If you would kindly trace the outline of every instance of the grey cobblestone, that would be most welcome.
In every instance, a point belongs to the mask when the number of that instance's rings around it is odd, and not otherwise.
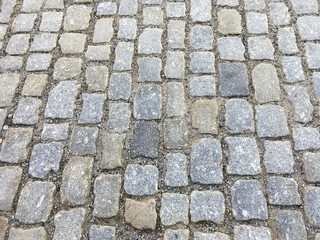
[[[274,58],[274,49],[270,39],[266,37],[262,36],[260,37],[249,37],[248,42],[250,59],[257,60],[262,60],[264,59],[269,60],[273,60]]]
[[[12,35],[11,38],[10,38],[6,48],[6,52],[11,55],[21,55],[26,53],[27,52],[30,38],[30,35],[28,34],[14,34],[16,35]]]
[[[192,49],[197,49],[210,50],[212,49],[213,41],[213,32],[211,27],[209,26],[195,25],[195,26],[191,28],[190,37],[190,44]]]
[[[167,84],[167,94],[168,92],[167,100],[167,104],[166,113],[167,113],[169,117],[176,116],[184,116],[186,112],[186,108],[185,95],[184,88],[182,83],[174,82],[170,82],[168,83]]]
[[[36,34],[31,45],[30,50],[30,51],[35,52],[39,51],[44,52],[49,52],[53,50],[56,46],[58,34],[50,33],[38,33],[40,34]]]
[[[248,32],[254,34],[259,34],[268,33],[268,19],[266,14],[259,13],[253,12],[249,12],[246,14],[246,18],[247,24]]]
[[[109,83],[108,94],[108,98],[112,100],[128,100],[130,96],[131,90],[131,86],[132,82],[131,77],[128,73],[113,73],[110,78]]]
[[[164,145],[168,148],[173,148],[177,149],[186,148],[187,146],[187,140],[188,130],[186,122],[182,120],[174,119],[166,119],[164,122]]]
[[[217,232],[215,233],[207,233],[195,232],[194,235],[194,240],[208,240],[212,239],[219,240],[230,240],[229,236],[225,234]]]
[[[318,200],[320,196],[320,188],[316,187],[308,187],[305,192],[305,207],[304,205],[306,216],[311,224],[317,227],[319,227],[320,225],[320,209],[319,204],[320,204]]]
[[[45,140],[54,140],[56,141],[63,140],[67,139],[68,135],[69,124],[67,123],[62,123],[60,124],[44,124],[43,130],[41,136],[42,139]]]
[[[90,61],[105,61],[109,60],[110,52],[110,45],[105,45],[93,46],[89,45],[87,50],[85,54],[86,59]]]
[[[67,54],[71,54],[82,53],[84,50],[85,45],[87,36],[85,34],[73,33],[65,33],[63,34],[62,34],[58,42],[61,48],[62,53]]]
[[[69,149],[72,154],[76,155],[80,155],[95,154],[96,152],[96,142],[98,135],[99,129],[96,127],[85,127],[75,126],[72,132]]]
[[[218,39],[218,49],[220,53],[221,59],[228,60],[237,60],[241,61],[245,60],[244,58],[245,48],[241,40],[241,38],[237,37],[224,37]]]
[[[80,76],[81,70],[82,60],[79,58],[71,58],[61,57],[63,58],[59,58],[55,64],[54,69],[53,78],[56,80],[68,80],[72,78],[77,78]]]
[[[301,38],[304,40],[316,40],[320,38],[320,33],[319,29],[320,23],[320,17],[312,16],[302,16],[298,18],[297,23],[297,24]]]
[[[113,169],[118,167],[122,167],[124,159],[123,152],[124,143],[126,135],[124,134],[111,134],[104,132],[103,131],[102,140],[103,150],[102,155],[102,159],[100,163],[100,168],[105,169]]]
[[[22,68],[23,61],[23,57],[13,56],[5,56],[0,59],[0,72],[3,72],[14,71],[18,70]]]
[[[218,31],[223,34],[241,34],[242,29],[241,22],[241,16],[238,11],[237,11],[234,9],[223,9],[218,12],[218,20],[219,24],[218,27]]]
[[[293,138],[295,146],[295,150],[302,150],[315,149],[319,149],[320,147],[320,135],[319,131],[315,128],[307,127],[302,127],[300,128],[293,128]]]
[[[26,71],[44,71],[48,69],[51,63],[52,59],[52,55],[50,54],[44,54],[34,53],[28,57],[26,68]]]
[[[34,25],[35,19],[36,21],[37,14],[20,14],[14,19],[13,24],[11,30],[13,32],[30,32],[32,29]]]
[[[236,226],[234,230],[235,238],[235,240],[246,240],[244,239],[257,240],[262,239],[267,240],[271,240],[271,233],[269,229],[265,227],[255,227],[247,225],[239,225],[241,226]]]
[[[20,76],[19,74],[11,73],[6,73],[4,74],[0,74],[0,107],[4,107],[9,106],[12,100],[17,87],[20,80]]]
[[[306,52],[307,61],[308,63],[309,69],[316,69],[320,68],[320,63],[319,59],[320,51],[320,44],[317,44],[308,42],[305,44]]]
[[[162,224],[167,226],[175,224],[180,223],[188,224],[189,222],[188,214],[189,206],[189,201],[187,195],[184,194],[166,193],[162,195],[161,204],[160,216]]]
[[[115,15],[117,11],[117,7],[116,3],[112,2],[101,2],[103,3],[99,3],[97,7],[97,14],[98,16],[109,15]]]
[[[215,78],[211,76],[195,76],[197,77],[192,77],[190,80],[190,95],[193,96],[213,96],[216,94],[215,83]]]
[[[113,240],[117,239],[115,237],[115,231],[116,233],[115,227],[109,226],[96,225],[92,225],[90,229],[90,239],[95,240],[99,240],[104,239]]]
[[[123,18],[119,20],[119,30],[117,36],[117,37],[121,39],[121,38],[125,39],[132,40],[136,38],[137,25],[137,21],[134,19],[127,18]]]
[[[281,3],[271,3],[269,4],[270,14],[272,20],[275,25],[286,25],[290,23],[291,19],[287,6],[283,3],[279,2]]]
[[[116,55],[115,60],[113,67],[113,70],[118,71],[132,70],[131,69],[132,59],[133,57],[134,45],[133,43],[125,42],[119,42],[117,46],[115,52]]]
[[[121,0],[120,3],[118,14],[121,15],[135,15],[137,12],[138,5],[137,0]]]
[[[114,133],[122,133],[127,132],[129,128],[131,115],[130,104],[126,103],[109,103],[108,108],[109,106],[109,118],[107,124],[107,128],[109,132]]]
[[[277,219],[277,221],[279,230],[281,233],[282,239],[302,240],[306,240],[307,238],[307,233],[306,231],[304,222],[302,218],[302,214],[300,212],[296,211],[282,211],[278,214]]]
[[[62,24],[63,14],[62,12],[45,12],[42,14],[42,18],[41,22],[40,27],[39,26],[40,31],[49,32],[59,32],[60,29]],[[70,8],[70,12],[68,9],[66,20],[65,18],[64,29],[67,30],[71,30],[70,26],[69,28],[68,25],[68,17],[71,17],[72,8]]]
[[[170,48],[184,48],[185,46],[184,42],[185,40],[185,25],[186,25],[185,21],[177,20],[169,20],[168,27],[168,44]],[[172,3],[175,4],[181,4],[179,3]],[[182,3],[183,5],[185,4],[183,3]]]
[[[184,58],[185,56],[183,52],[169,52],[171,51],[167,52],[167,59],[164,71],[166,77],[168,78],[172,78],[183,79],[184,77],[184,72],[185,62]]]
[[[45,240],[47,236],[47,234],[44,228],[42,227],[38,227],[36,228],[27,229],[17,228],[12,228],[9,233],[9,240]]]
[[[21,98],[19,102],[18,107],[15,112],[13,118],[13,123],[18,124],[32,125],[37,123],[39,118],[39,113],[40,113],[39,109],[42,105],[42,101],[38,99],[32,98]]]
[[[108,84],[108,68],[105,66],[91,66],[87,68],[86,75],[86,82],[90,91],[105,91],[106,88]]]
[[[143,24],[146,25],[161,25],[163,22],[163,11],[162,13],[161,7],[157,7],[157,6],[155,7],[144,7],[143,10]]]
[[[189,238],[189,230],[187,229],[182,229],[174,230],[168,229],[167,231],[166,229],[164,236],[164,240],[188,240]]]
[[[311,13],[318,13],[318,2],[314,0],[308,0],[304,2],[303,3],[297,0],[290,0],[291,3],[295,12],[298,14]]]
[[[286,75],[286,78],[288,82],[293,83],[301,81],[305,79],[304,77],[304,73],[302,67],[301,60],[299,57],[293,56],[284,56],[282,60],[283,69]]]
[[[167,17],[171,18],[176,17],[184,17],[186,13],[186,7],[184,2],[168,2],[166,6]]]
[[[211,11],[212,7],[211,8],[212,1],[210,0],[191,0],[191,5],[190,14],[193,22],[206,22],[211,20],[212,19],[211,15]]]
[[[309,152],[304,154],[304,160],[303,158],[305,172],[306,180],[309,182],[319,182],[320,180],[320,166],[319,157],[319,153],[313,153]]]
[[[298,52],[299,50],[296,43],[296,39],[294,31],[292,27],[286,27],[284,28],[280,28],[278,31],[277,37],[278,41],[278,46],[280,51],[285,54],[293,54]]]
[[[30,96],[41,97],[43,93],[45,88],[48,81],[48,75],[44,74],[31,74],[29,75],[28,75],[25,81],[22,92],[21,94],[25,96]]]
[[[145,28],[139,37],[138,53],[141,54],[147,54],[158,53],[160,54],[162,49],[161,38],[162,34],[162,30],[157,28]]]
[[[66,31],[73,31],[84,30],[88,28],[89,26],[90,17],[92,10],[92,8],[84,5],[71,5],[67,10],[64,20],[63,29]],[[61,17],[62,19],[62,14]]]
[[[151,58],[148,57],[144,58],[138,58],[137,63],[139,68],[139,72],[138,82],[159,82],[161,81],[160,74],[162,63],[161,64],[161,59],[157,58]]]
[[[167,186],[175,187],[180,186],[186,186],[188,185],[187,166],[187,160],[185,155],[177,153],[173,154],[168,154],[167,156],[166,173],[165,182]]]
[[[83,94],[83,106],[78,123],[97,123],[101,122],[102,115],[104,102],[106,98],[106,94],[101,94],[94,93],[90,94]]]
[[[192,52],[190,55],[191,58],[190,69],[193,73],[214,73],[215,71],[215,61],[214,54],[211,52]]]

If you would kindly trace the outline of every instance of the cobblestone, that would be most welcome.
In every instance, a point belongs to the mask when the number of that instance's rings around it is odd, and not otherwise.
[[[296,43],[296,39],[294,31],[292,27],[279,28],[277,36],[279,49],[282,53],[287,54],[293,54],[298,52],[299,50]]]
[[[293,56],[285,56],[287,57],[283,57],[282,61],[283,69],[286,75],[286,78],[288,82],[293,83],[297,82],[302,81],[306,78],[304,78],[304,73],[302,68],[301,59],[297,57]]]
[[[180,186],[186,186],[188,185],[187,166],[187,160],[185,155],[177,153],[173,154],[168,154],[166,158],[167,158],[166,173],[165,182],[167,186],[175,187]]]
[[[109,83],[108,98],[114,100],[128,100],[129,96],[130,98],[132,79],[131,81],[131,76],[127,73],[113,73],[110,78]]]
[[[320,166],[319,157],[319,153],[313,153],[309,152],[304,154],[304,161],[303,159],[305,172],[306,180],[309,182],[319,182],[320,180]]]
[[[105,61],[109,60],[110,52],[110,45],[90,46],[92,45],[90,45],[87,50],[85,56],[88,61]]]
[[[28,34],[15,34],[17,35],[12,35],[11,38],[10,38],[6,48],[6,52],[11,55],[21,55],[26,53],[28,49],[29,39],[30,41],[30,35]]]
[[[315,128],[306,127],[302,127],[300,128],[293,128],[293,138],[295,146],[295,150],[302,150],[315,149],[319,149],[320,147],[320,136],[319,131]]]
[[[168,83],[167,84],[167,90],[168,94],[167,99],[167,106],[166,113],[167,113],[169,117],[176,116],[183,116],[186,112],[186,108],[185,95],[184,88],[182,83],[174,82],[170,82]]]
[[[108,84],[108,70],[106,66],[91,66],[87,68],[86,75],[86,82],[88,86],[89,91],[105,91],[106,88]]]
[[[109,103],[109,119],[107,123],[107,128],[109,132],[116,133],[122,133],[128,131],[130,123],[131,112],[130,109],[130,104],[126,103]]]
[[[161,64],[161,59],[157,58],[151,58],[148,57],[144,58],[139,58],[137,61],[137,63],[139,67],[139,75],[138,82],[159,82],[161,81],[160,74],[161,68],[162,62]]]
[[[319,201],[318,201],[320,194],[320,188],[316,187],[310,187],[306,189],[305,196],[305,210],[306,216],[311,224],[318,227],[320,226],[320,212]]]
[[[216,94],[215,85],[215,78],[211,76],[195,76],[197,77],[192,77],[190,80],[190,95],[193,96],[213,96]]]
[[[8,240],[22,240],[24,239],[27,240],[33,240],[31,239],[38,240],[45,240],[47,236],[47,234],[44,228],[43,227],[39,227],[37,228],[26,229],[18,228],[12,228],[10,231]]]
[[[67,10],[66,15],[64,19],[63,29],[66,31],[71,31],[86,30],[89,26],[90,17],[92,10],[92,8],[84,5],[71,5]],[[61,17],[62,19],[62,14]]]
[[[92,225],[90,229],[90,239],[95,240],[106,239],[110,240],[114,240],[115,238],[115,227],[110,226]]]
[[[195,232],[194,235],[194,240],[208,240],[212,239],[221,240],[230,240],[229,236],[225,234],[217,232],[215,233],[207,233]]]
[[[286,7],[285,3],[270,3],[269,6],[270,11],[270,15],[272,20],[275,25],[286,25],[290,23],[291,19],[287,6]]]
[[[49,32],[59,32],[60,29],[62,24],[63,14],[62,12],[45,12],[42,14],[42,18],[41,23],[39,29],[40,31]],[[67,26],[67,20],[66,20],[65,21],[65,25],[64,29],[66,30],[70,30]],[[69,12],[69,9],[68,12],[67,17],[66,19],[70,16],[71,12],[71,7]]]
[[[218,31],[223,34],[240,34],[242,30],[241,21],[241,16],[238,11],[237,11],[233,9],[223,9],[218,12],[218,20],[219,24],[218,27]]]
[[[22,98],[19,102],[18,107],[15,112],[13,118],[13,123],[18,124],[32,125],[37,123],[39,118],[39,113],[40,113],[39,109],[42,105],[42,101],[38,99],[32,98]]]
[[[117,36],[119,38],[127,39],[130,40],[134,40],[136,37],[137,25],[137,21],[134,19],[127,18],[123,18],[119,20],[119,30]]]
[[[32,29],[34,25],[35,19],[36,21],[37,14],[19,14],[15,19],[13,22],[13,25],[11,29],[12,32],[30,32]]]
[[[22,57],[14,56],[5,56],[7,57],[2,57],[0,60],[0,70],[1,72],[16,71],[22,68],[23,60],[23,58]]]
[[[191,57],[190,70],[195,73],[214,73],[215,71],[215,66],[214,68],[215,61],[214,54],[211,52],[192,52],[190,56]]]
[[[218,39],[218,49],[220,53],[221,59],[228,60],[237,60],[241,61],[245,60],[244,58],[245,48],[241,40],[241,38],[237,37],[224,37]]]
[[[189,201],[187,195],[181,194],[176,194],[166,193],[162,195],[161,204],[160,216],[162,224],[167,226],[179,223],[189,224],[188,212],[189,206]]]
[[[72,154],[76,155],[80,155],[95,154],[96,152],[96,140],[98,136],[99,129],[96,127],[85,127],[75,126],[72,132],[70,143],[70,147],[69,149]]]
[[[298,239],[305,240],[307,239],[307,233],[305,227],[305,225],[302,218],[302,214],[300,212],[296,211],[282,211],[278,214],[277,221],[279,230],[283,239],[287,239],[298,240]]]
[[[64,140],[68,138],[68,134],[69,124],[67,123],[62,123],[60,124],[44,124],[43,130],[41,136],[42,139],[45,140],[56,140],[54,141]]]
[[[211,0],[191,0],[191,6],[190,13],[191,17],[194,22],[206,22],[211,20],[211,8],[212,10],[211,4]]]
[[[179,149],[187,147],[187,139],[188,131],[186,122],[182,120],[174,119],[166,119],[164,122],[164,145],[168,148],[172,148]]]
[[[253,12],[249,12],[246,14],[246,18],[247,24],[248,32],[254,34],[259,34],[268,33],[268,19],[266,14],[259,13]]]
[[[161,42],[162,30],[157,28],[145,28],[139,37],[138,53],[140,54],[144,54],[161,53],[162,47]]]
[[[59,44],[61,48],[62,53],[67,54],[71,54],[82,53],[84,50],[85,45],[87,36],[85,34],[73,33],[66,33],[62,34],[59,40]]]
[[[271,240],[271,233],[269,229],[265,227],[255,227],[247,225],[239,225],[241,226],[236,226],[234,231],[235,235],[235,240],[242,240],[249,239],[256,240],[260,239]]]
[[[273,60],[274,58],[274,49],[271,42],[269,38],[262,36],[260,37],[249,37],[248,42],[250,59],[257,60]]]
[[[184,48],[185,46],[184,42],[185,40],[185,25],[186,25],[185,21],[177,20],[170,20],[168,24],[168,43],[169,47],[174,48]]]
[[[102,138],[103,151],[102,154],[102,159],[100,163],[100,168],[105,169],[112,169],[123,166],[123,162],[124,158],[123,153],[123,147],[125,139],[125,134],[111,134],[104,132]]]
[[[176,17],[184,17],[186,13],[186,8],[185,3],[181,2],[168,2],[166,6],[167,17],[171,18]]]
[[[49,54],[35,54],[37,53],[30,55],[28,58],[26,67],[26,71],[44,71],[48,69],[50,65],[52,60],[52,56]]]
[[[29,75],[28,75],[24,84],[23,89],[21,94],[25,96],[28,96],[41,97],[43,93],[45,88],[48,81],[48,75],[44,74],[31,74]]]
[[[115,61],[113,66],[113,70],[118,71],[132,70],[131,69],[132,59],[133,57],[134,45],[133,43],[123,42],[119,42],[117,46],[115,52],[116,56],[115,57]]]
[[[167,52],[167,59],[164,71],[166,77],[168,78],[172,78],[183,79],[184,77],[184,68],[185,64],[184,57],[184,53],[182,52]]]
[[[184,229],[172,230],[168,229],[167,231],[166,229],[164,236],[164,240],[188,240],[189,238],[189,231],[188,229]]]
[[[78,123],[97,123],[101,122],[103,107],[106,96],[105,94],[101,94],[94,93],[90,94],[83,94],[83,106]]]

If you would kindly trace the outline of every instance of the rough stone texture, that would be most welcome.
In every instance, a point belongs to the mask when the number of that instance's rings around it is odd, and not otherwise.
[[[213,39],[213,32],[211,27],[209,26],[196,25],[191,28],[190,37],[190,41],[191,49],[199,49],[208,50],[212,49]]]
[[[318,44],[307,42],[306,44],[305,42],[306,54],[307,60],[309,68],[310,69],[316,69],[320,68],[320,62],[319,58],[320,52],[320,44]]]
[[[213,233],[208,233],[194,232],[194,240],[213,240],[211,239],[216,240],[230,240],[229,236],[225,234],[217,232]]]
[[[295,12],[298,14],[313,13],[318,13],[318,2],[315,0],[306,0],[303,2],[302,2],[298,0],[290,0],[291,3]]]
[[[185,21],[177,20],[169,20],[168,27],[168,46],[171,48],[184,48],[185,46],[184,42],[185,40]],[[183,3],[182,3],[183,5],[185,4]],[[167,5],[168,6],[169,2]],[[172,3],[175,4],[177,3]],[[167,13],[168,15],[168,10]]]
[[[243,99],[231,99],[226,101],[226,111],[225,122],[226,126],[230,129],[231,132],[236,133],[242,132],[245,131],[254,131],[253,112],[251,105],[245,100]]]
[[[293,56],[284,56],[282,60],[283,69],[286,75],[286,78],[288,82],[293,83],[301,81],[305,79],[304,76],[304,72],[302,68],[301,60],[299,57]]]
[[[166,5],[166,9],[167,17],[171,18],[174,17],[185,17],[186,7],[184,2],[168,2]]]
[[[280,28],[278,31],[277,37],[278,41],[278,46],[280,51],[285,54],[290,54],[297,53],[299,50],[296,43],[296,39],[294,31],[292,27],[286,27],[284,28]]]
[[[188,229],[184,229],[172,230],[168,229],[167,231],[166,229],[164,236],[164,240],[188,240],[189,238],[189,231]]]
[[[1,131],[3,126],[6,118],[7,116],[7,110],[5,109],[0,109],[0,133]]]
[[[9,106],[13,98],[17,87],[20,80],[20,76],[19,74],[11,73],[3,73],[5,74],[0,74],[0,107],[4,107]]]
[[[14,56],[7,56],[0,58],[0,72],[16,71],[22,68],[23,59],[22,57]]]
[[[21,222],[28,224],[38,223],[47,221],[52,209],[53,205],[53,198],[56,188],[54,184],[50,182],[44,182],[36,181],[34,182],[27,182],[21,192],[19,199],[16,213],[15,217]]]
[[[265,198],[261,189],[260,183],[256,180],[237,180],[234,184],[231,189],[232,197],[233,214],[236,220],[244,220],[257,219],[264,220],[268,219],[267,204]]]
[[[279,84],[279,80],[277,74],[276,68],[272,65],[268,63],[261,63],[254,68],[252,74],[252,79],[255,91],[255,97],[259,103],[264,103],[272,101],[279,101],[280,99],[280,93],[281,93]]]
[[[255,227],[247,225],[241,225],[239,226],[235,226],[234,231],[235,240],[248,240],[246,239],[255,240],[271,240],[271,233],[269,229],[265,227]]]
[[[130,96],[131,92],[131,88],[132,82],[130,74],[126,73],[113,73],[110,78],[109,82],[108,95],[108,99],[115,100],[128,100]]]
[[[107,124],[107,130],[112,133],[123,133],[128,131],[130,123],[131,112],[130,109],[130,104],[120,102],[122,103],[109,103],[108,107],[109,109],[109,116]]]
[[[157,123],[153,122],[141,122],[139,123],[138,123],[131,140],[131,157],[133,158],[140,157],[157,158],[158,156],[158,149],[159,141],[160,135],[159,137],[158,127]]]
[[[23,1],[22,10],[24,12],[34,12],[39,11],[43,3],[43,0],[25,0]]]
[[[161,29],[153,28],[145,28],[139,37],[138,52],[140,54],[144,54],[161,53],[162,47],[161,41],[162,31]]]
[[[59,170],[60,164],[63,154],[63,145],[60,143],[55,142],[51,142],[49,143],[40,143],[35,145],[32,151],[30,159],[29,170],[29,174],[37,178],[44,178],[51,171],[57,172]]]
[[[60,124],[44,124],[43,130],[41,136],[42,139],[45,140],[54,140],[56,141],[63,140],[67,139],[68,135],[69,124],[67,123],[62,123]]]
[[[6,51],[8,54],[13,55],[21,55],[26,53],[28,49],[29,42],[30,36],[29,34],[14,34],[16,35],[12,35],[7,44]]]
[[[313,153],[309,152],[304,154],[304,159],[303,159],[306,178],[306,180],[309,182],[320,182],[320,158],[319,153]]]
[[[161,200],[161,203],[160,216],[162,224],[167,226],[169,225],[173,225],[179,223],[189,224],[188,212],[189,208],[189,203],[188,196],[184,194],[167,193],[163,193]]]
[[[112,2],[101,2],[103,3],[99,3],[97,7],[97,14],[98,16],[109,15],[115,15],[117,11],[117,7],[116,3]]]
[[[137,21],[134,19],[127,18],[123,18],[119,20],[119,30],[117,36],[117,37],[121,39],[121,38],[130,40],[134,40],[136,37],[137,25]],[[110,3],[112,3],[111,1]],[[103,4],[102,2],[101,4]]]
[[[5,167],[0,167],[0,210],[5,211],[10,211],[12,206],[12,204],[18,189],[22,175],[22,170],[20,167],[14,166],[3,166]],[[2,230],[1,232],[1,227],[0,228],[0,239],[2,239],[1,236]],[[0,218],[0,226],[1,226],[1,221],[2,222]]]
[[[175,119],[166,119],[164,122],[164,145],[168,148],[173,148],[177,149],[186,148],[187,146],[187,142],[188,128],[186,122],[187,121]]]
[[[210,0],[191,0],[191,5],[190,14],[193,22],[206,22],[211,20],[212,16],[211,17],[212,1]]]
[[[110,45],[101,45],[97,46],[88,46],[87,52],[86,52],[85,56],[88,61],[105,61],[109,60],[110,50]]]
[[[206,133],[217,134],[218,132],[218,106],[216,100],[196,100],[191,107],[192,126],[202,133]]]
[[[278,26],[281,25],[286,25],[290,23],[291,19],[288,9],[285,3],[280,3],[269,3],[270,15],[273,23]]]
[[[310,98],[307,90],[305,87],[295,86],[286,86],[285,89],[288,95],[289,100],[292,102],[294,109],[295,114],[294,116],[294,120],[298,122],[301,122],[306,123],[312,120],[313,116],[313,107],[310,101]]]
[[[268,173],[283,174],[289,174],[294,172],[293,166],[294,164],[294,160],[291,145],[292,144],[288,141],[265,141],[264,144],[265,149],[264,156],[264,164]],[[278,160],[281,159],[281,161]]]
[[[92,7],[90,7],[83,5],[71,5],[67,10],[64,20],[64,27],[63,27],[65,31],[73,31],[86,30],[89,26],[90,16],[92,11]]]
[[[161,9],[161,7],[157,7],[157,6],[155,7],[144,7],[143,10],[143,24],[146,25],[161,25],[163,22],[163,13]]]
[[[230,153],[229,163],[227,167],[227,174],[246,175],[256,175],[261,173],[259,151],[256,142],[254,138],[238,137],[228,137],[224,139],[228,145]]]
[[[257,60],[273,60],[274,58],[274,49],[271,41],[269,38],[262,36],[260,37],[249,37],[248,42],[249,49],[249,53],[250,59]]]
[[[72,78],[77,78],[80,76],[81,70],[82,60],[79,58],[71,58],[61,57],[63,58],[59,58],[55,64],[54,69],[53,78],[56,80],[68,80]]]
[[[172,52],[168,51],[167,54],[167,59],[164,71],[166,77],[168,78],[172,78],[183,79],[184,77],[184,69],[185,63],[184,59],[185,55],[184,52]]]
[[[113,66],[113,70],[116,71],[120,71],[131,70],[131,67],[134,49],[134,45],[133,43],[125,42],[119,42],[115,50],[115,61]]]
[[[226,97],[229,96],[247,96],[249,92],[248,85],[248,78],[246,65],[242,63],[223,63],[219,64],[219,84],[220,82],[219,90],[222,96]]]
[[[151,195],[157,192],[158,190],[158,171],[157,167],[150,165],[146,165],[144,166],[131,164],[127,166],[125,174],[124,184],[124,188],[127,194],[139,196],[146,195]]]
[[[120,191],[121,185],[121,176],[117,174],[115,175],[100,174],[96,179],[94,185],[94,195],[95,193],[94,205],[93,216],[101,218],[110,218],[115,216],[118,214],[119,208]]]
[[[58,42],[61,48],[62,53],[67,54],[71,54],[82,53],[84,50],[85,45],[87,36],[85,34],[73,33],[65,33],[63,34],[62,34]]]
[[[134,228],[139,229],[148,229],[155,230],[157,218],[157,215],[155,207],[156,207],[156,202],[152,197],[151,199],[141,200],[140,201],[131,199],[126,199],[125,206],[125,211],[124,215],[126,223],[131,224]]]
[[[28,146],[31,141],[33,134],[33,129],[31,128],[13,128],[11,127],[7,130],[4,142],[3,141],[2,146],[0,154],[0,161],[4,162],[13,163],[17,163],[25,161],[27,157],[28,151]]]
[[[29,75],[28,75],[25,81],[22,92],[21,94],[25,96],[30,96],[41,97],[45,89],[46,85],[48,81],[48,75],[44,74],[31,74]]]
[[[138,6],[137,0],[121,0],[120,3],[118,14],[121,15],[132,15],[136,14]]]
[[[108,84],[108,68],[105,66],[89,66],[86,71],[86,82],[88,86],[89,91],[105,91],[106,88]]]
[[[168,83],[167,84],[167,99],[166,114],[170,117],[176,116],[180,116],[181,117],[185,115],[186,111],[186,107],[185,96],[184,87],[182,83],[174,82],[170,82]]]
[[[193,142],[192,146],[191,157],[190,164],[191,162],[190,172],[191,180],[194,182],[204,184],[221,184],[223,179],[223,173],[220,164],[222,160],[222,155],[220,141],[209,138],[204,138]]]
[[[112,169],[123,166],[123,162],[124,158],[123,153],[124,144],[126,136],[125,134],[110,134],[106,132],[103,132],[102,139],[103,152],[102,153],[102,159],[100,163],[100,168],[105,169]]]
[[[320,24],[320,17],[314,16],[302,16],[298,18],[297,23],[298,28],[300,35],[300,37],[304,40],[316,40],[320,39],[320,32],[319,28]]]
[[[53,240],[66,239],[70,239],[79,240],[81,239],[82,231],[82,227],[84,220],[86,212],[86,210],[82,208],[74,208],[71,210],[65,211],[61,211],[56,214],[54,218],[55,232],[54,230]]]
[[[62,183],[60,192],[62,204],[63,203],[74,206],[81,205],[85,204],[89,194],[92,171],[93,165],[93,158],[87,158],[76,157],[69,159],[67,164],[64,168],[62,178]]]
[[[246,16],[247,28],[249,33],[255,34],[259,34],[268,33],[268,19],[266,14],[253,12],[247,12]]]
[[[237,60],[241,61],[245,60],[244,56],[245,50],[245,48],[242,42],[241,38],[237,37],[223,37],[218,39],[218,51],[219,49],[221,59],[226,60]]]
[[[137,90],[137,91],[134,98],[133,107],[133,114],[136,119],[150,120],[155,119],[160,119],[161,117],[162,100],[161,87],[157,85],[141,85]]]
[[[193,96],[213,96],[216,94],[215,78],[211,76],[195,76],[190,79],[190,95]]]
[[[109,226],[96,225],[92,225],[90,229],[90,239],[93,240],[100,240],[105,239],[110,240],[114,240],[116,239],[115,235],[116,231],[115,227]]]
[[[47,234],[44,228],[42,227],[39,227],[35,228],[28,229],[18,228],[11,228],[9,234],[9,236],[8,240],[44,240],[47,238]]]
[[[218,31],[223,34],[241,34],[242,29],[241,22],[241,16],[238,11],[237,11],[234,9],[223,9],[218,12]]]
[[[265,5],[265,0],[244,0],[245,8],[245,10],[263,10],[265,8],[266,4]]]
[[[78,122],[81,123],[97,123],[101,122],[101,120],[103,112],[103,107],[106,96],[105,94],[99,94],[95,93],[89,94],[84,93],[82,97],[83,99],[83,105],[81,113]]]
[[[41,23],[39,29],[40,31],[49,32],[59,32],[59,31],[61,27],[63,16],[63,12],[46,12],[42,13],[42,18]],[[75,6],[72,6],[68,9],[67,13],[67,17],[65,18],[64,29],[67,30],[72,30],[68,28],[66,24],[67,23],[66,20],[69,16],[70,18],[71,11],[68,10],[74,7]]]
[[[193,191],[191,194],[191,201],[190,208],[191,220],[192,222],[207,221],[211,221],[218,224],[223,222],[225,213],[225,202],[224,197],[222,193],[218,191]]]
[[[319,149],[320,147],[320,135],[319,131],[315,128],[307,127],[303,127],[299,128],[293,128],[293,138],[294,142],[295,150],[304,150]]]
[[[144,58],[138,58],[137,62],[139,69],[138,73],[139,75],[137,82],[160,82],[161,80],[160,76],[161,66],[162,65],[161,60],[160,58],[152,58],[146,57]]]
[[[237,6],[239,5],[239,1],[237,0],[217,0],[217,5],[222,6],[228,6],[232,7]]]
[[[13,24],[11,30],[13,32],[30,32],[32,29],[34,25],[35,20],[37,16],[37,14],[20,14],[14,19]]]
[[[192,52],[190,55],[191,61],[190,66],[190,70],[194,73],[213,73],[215,72],[215,68],[214,63],[215,65],[215,60],[214,53],[212,52]]]
[[[320,74],[319,72],[315,72],[313,73],[312,82],[313,90],[315,94],[317,99],[320,100]]]
[[[188,185],[187,164],[187,159],[185,155],[178,153],[174,153],[172,154],[168,154],[166,157],[167,161],[166,166],[165,185],[173,187],[182,186],[186,186]]]
[[[28,58],[26,67],[26,71],[44,71],[48,69],[51,63],[52,57],[50,54],[35,54],[37,53],[30,55]]]
[[[318,227],[320,226],[320,204],[319,200],[320,196],[320,188],[318,187],[307,187],[307,188],[305,191],[305,203],[304,208],[306,216],[309,222],[310,223],[315,226]]]
[[[300,212],[296,211],[290,211],[284,210],[286,211],[282,211],[278,214],[277,219],[278,228],[281,234],[283,240],[306,240],[307,238],[307,234],[305,226],[302,215]]]
[[[98,135],[99,129],[96,127],[85,127],[75,126],[72,132],[69,149],[72,154],[75,155],[80,155],[95,154],[96,152],[96,142]]]
[[[18,124],[32,125],[37,123],[39,119],[40,110],[39,112],[39,110],[42,104],[42,101],[38,99],[32,98],[21,98],[18,104],[18,106],[14,114],[13,119],[13,123]]]
[[[78,81],[65,81],[61,82],[52,89],[49,93],[49,95],[47,105],[45,109],[44,116],[47,118],[72,118],[75,105],[74,103],[75,101],[75,97],[77,96],[80,86],[77,82]]]

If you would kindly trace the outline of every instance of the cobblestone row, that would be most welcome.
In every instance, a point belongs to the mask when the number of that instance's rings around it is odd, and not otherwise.
[[[320,240],[320,134],[319,130],[320,72],[320,29],[319,0],[69,0],[2,0],[0,12],[0,240],[154,239],[177,240],[231,240]]]

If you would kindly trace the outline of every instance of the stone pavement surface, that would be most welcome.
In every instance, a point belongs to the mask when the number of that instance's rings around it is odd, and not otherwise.
[[[75,240],[80,239],[103,240],[122,239],[209,240],[320,240],[320,20],[318,0],[41,0],[1,0],[0,18],[0,240]]]

